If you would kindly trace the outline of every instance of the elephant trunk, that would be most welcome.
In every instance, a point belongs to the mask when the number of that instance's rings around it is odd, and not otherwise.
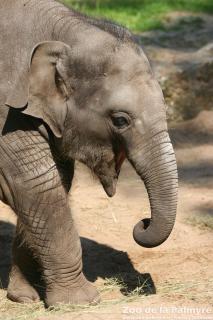
[[[144,143],[141,138],[139,140],[128,154],[128,158],[131,163],[138,174],[144,182],[148,193],[151,211],[151,219],[145,219],[141,221],[134,227],[133,236],[136,242],[141,246],[149,248],[157,246],[163,243],[169,236],[173,228],[175,222],[177,203],[177,196],[178,182],[176,161],[172,145],[169,136],[167,132],[162,132],[152,137],[148,144]]]

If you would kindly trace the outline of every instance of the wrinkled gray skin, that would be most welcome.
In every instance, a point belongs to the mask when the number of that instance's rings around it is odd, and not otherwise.
[[[18,223],[13,251],[13,262],[7,296],[15,302],[30,302],[40,300],[37,291],[32,285],[37,281],[36,272],[40,272],[45,285],[45,301],[47,306],[63,303],[90,303],[99,301],[98,292],[85,278],[82,272],[81,245],[70,212],[68,197],[73,175],[74,160],[78,160],[86,164],[98,177],[108,195],[113,197],[122,161],[127,158],[145,183],[150,200],[151,218],[137,224],[133,233],[137,244],[146,247],[154,247],[164,242],[171,232],[175,221],[177,196],[177,173],[175,157],[167,130],[165,107],[162,92],[151,71],[147,59],[142,51],[135,43],[127,30],[107,22],[96,21],[82,16],[71,11],[55,1],[47,0],[3,0],[0,4],[0,175],[0,198],[17,213]]]

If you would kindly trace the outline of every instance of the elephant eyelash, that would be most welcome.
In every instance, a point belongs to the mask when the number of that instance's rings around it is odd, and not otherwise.
[[[131,119],[129,120],[133,120],[136,119],[135,115],[130,111],[122,110],[124,109],[119,109],[115,111],[113,108],[109,113],[110,117],[114,114],[120,113],[126,115]]]

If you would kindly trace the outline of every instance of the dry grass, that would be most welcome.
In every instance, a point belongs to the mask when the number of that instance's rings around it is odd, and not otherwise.
[[[213,228],[213,216],[209,214],[198,214],[198,215],[191,217],[190,217],[186,219],[185,220],[186,223],[199,228],[202,229],[207,229],[212,230]]]
[[[0,320],[31,320],[46,316],[55,315],[59,316],[67,314],[72,314],[78,312],[84,313],[103,312],[104,309],[118,305],[141,301],[141,299],[145,299],[145,295],[141,295],[147,287],[147,283],[144,281],[137,286],[131,293],[124,295],[120,298],[102,301],[99,305],[93,306],[86,305],[86,306],[61,305],[58,307],[46,309],[44,308],[43,303],[31,304],[16,304],[6,299],[4,290],[0,291]],[[176,299],[181,297],[188,300],[188,301],[202,298],[202,300],[209,299],[213,290],[213,279],[209,279],[208,283],[200,281],[200,282],[195,281],[179,282],[169,282],[158,285],[158,296],[163,297]],[[123,291],[127,290],[126,286],[121,277],[117,277],[115,278],[110,278],[105,280],[99,288],[101,295],[104,295],[106,292],[111,293],[118,290]]]
[[[184,299],[188,301],[192,300],[194,301],[198,301],[209,302],[212,296],[213,288],[213,277],[212,279],[208,279],[208,281],[198,281],[190,280],[185,282],[181,282],[177,281],[165,283],[159,286],[158,294],[163,296],[166,297],[174,297],[174,301],[178,296],[178,298],[182,297]]]
[[[99,289],[100,294],[103,295],[107,292],[110,293],[116,291],[122,291],[127,293],[120,298],[104,300],[98,305],[92,306],[87,305],[83,306],[73,305],[62,305],[62,304],[58,307],[53,308],[45,309],[43,303],[31,304],[20,304],[14,303],[6,299],[6,293],[3,289],[0,294],[0,320],[26,320],[37,319],[38,317],[50,315],[63,315],[67,313],[82,312],[92,312],[103,309],[107,307],[123,303],[129,303],[135,301],[140,298],[144,291],[147,285],[145,280],[143,283],[141,283],[130,293],[127,292],[127,288],[121,277],[116,278],[110,278],[106,279]]]

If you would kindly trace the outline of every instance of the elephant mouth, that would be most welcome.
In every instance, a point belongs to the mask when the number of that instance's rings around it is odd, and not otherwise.
[[[113,197],[114,196],[116,192],[116,188],[118,179],[120,173],[121,167],[126,157],[126,154],[124,150],[122,148],[115,156],[115,158],[108,166],[107,174],[103,174],[99,175],[99,178],[102,185],[106,193],[109,197]]]
[[[121,167],[123,163],[126,158],[126,153],[124,149],[123,149],[117,154],[116,159],[116,164],[115,168],[117,173],[117,175],[119,175]]]
[[[116,191],[116,189],[118,178],[113,178],[115,179],[109,179],[107,182],[107,184],[105,181],[101,181],[103,187],[105,191],[108,196],[109,197],[113,197],[115,195]]]

